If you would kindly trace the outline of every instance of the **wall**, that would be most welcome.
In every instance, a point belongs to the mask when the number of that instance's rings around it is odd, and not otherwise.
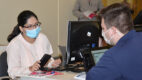
[[[0,44],[3,45],[7,45],[8,43],[6,39],[8,35],[9,34],[10,34],[13,28],[17,23],[17,17],[19,13],[23,10],[30,10],[34,11],[37,15],[39,19],[40,22],[42,22],[42,32],[46,34],[52,45],[54,51],[54,55],[58,55],[60,52],[58,48],[59,45],[66,46],[67,41],[67,37],[68,21],[73,21],[78,19],[72,15],[72,10],[74,6],[76,0],[0,0],[0,8],[1,12],[0,19]],[[102,0],[106,3],[107,3],[106,5],[112,4],[114,2],[123,1],[121,0]],[[132,0],[128,0],[130,1]]]
[[[134,17],[133,15],[134,19],[142,9],[142,0],[133,0],[134,13]]]
[[[17,23],[17,17],[20,12],[24,10],[31,10],[36,13],[38,17],[40,22],[42,22],[42,32],[46,34],[51,43],[53,47],[54,53],[56,53],[55,56],[58,52],[58,46],[57,48],[58,42],[58,16],[57,18],[58,14],[57,15],[58,11],[58,0],[0,0],[0,44],[2,45],[6,45],[8,44],[7,39],[6,41],[8,35],[10,34],[13,29],[13,28]]]
[[[114,3],[119,3],[123,1],[124,0],[102,0],[104,4],[104,6],[106,6],[110,5]],[[132,7],[133,0],[127,0],[130,4]]]
[[[72,15],[72,10],[74,6],[76,0],[60,0],[59,3],[59,45],[61,45],[66,46],[67,40],[67,36],[68,22],[71,21],[77,20],[77,18]]]
[[[46,34],[52,45],[54,52],[54,56],[57,55],[58,55],[59,51],[58,46],[61,45],[65,46],[67,41],[67,33],[68,21],[77,20],[77,18],[72,15],[72,11],[75,1],[75,0],[41,0],[43,1],[39,0],[0,0],[1,1],[0,4],[1,15],[0,16],[0,45],[8,45],[7,38],[8,35],[10,34],[14,27],[17,23],[17,17],[20,12],[24,10],[31,10],[36,13],[38,17],[40,22],[42,22],[42,32]]]

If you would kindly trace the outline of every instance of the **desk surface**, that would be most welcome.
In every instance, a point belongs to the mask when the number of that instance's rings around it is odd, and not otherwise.
[[[58,75],[52,76],[53,79],[62,80],[75,80],[74,77],[77,73],[69,72],[64,72],[63,71],[64,75]]]
[[[47,79],[53,80],[51,79],[56,80],[77,80],[73,78],[75,77],[73,76],[77,75],[77,73],[71,72],[63,72],[62,71],[63,75],[56,75],[50,76],[46,78],[42,78],[41,80],[49,80]],[[28,78],[30,79],[27,78],[22,78],[17,80],[31,80],[32,79],[33,80],[37,80],[37,78]],[[38,80],[40,80],[39,77]]]
[[[50,76],[47,78],[43,79],[45,78],[41,78],[41,80],[48,80],[48,78],[50,79],[57,80],[78,80],[73,78],[75,77],[73,76],[77,75],[77,73],[71,72],[63,72],[62,71],[63,75],[56,75]],[[37,78],[18,78],[15,80],[37,80]],[[0,76],[0,80],[3,78],[7,78],[5,77],[3,77],[1,78]],[[39,77],[38,80],[40,80]]]

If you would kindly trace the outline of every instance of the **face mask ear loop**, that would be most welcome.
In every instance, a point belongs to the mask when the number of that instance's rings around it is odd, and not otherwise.
[[[106,37],[106,33],[110,30],[108,29],[105,33],[103,30],[103,36],[107,39],[105,39],[107,43],[111,45],[112,44],[111,41],[114,36],[114,35],[110,37],[112,38],[108,39]]]
[[[119,31],[117,29],[116,33],[117,32],[119,36],[124,35]]]
[[[111,41],[114,36],[115,35],[111,36],[112,37],[108,40]]]

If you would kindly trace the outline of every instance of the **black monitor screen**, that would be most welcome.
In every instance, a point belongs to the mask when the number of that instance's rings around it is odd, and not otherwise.
[[[100,33],[100,26],[99,22],[93,21],[70,21],[68,27],[68,34],[67,49],[67,55],[69,59],[68,63],[70,60],[71,62],[76,61],[82,60],[80,59],[81,57],[80,53],[79,55],[79,50],[84,48],[85,47],[91,48],[98,47],[98,41]]]

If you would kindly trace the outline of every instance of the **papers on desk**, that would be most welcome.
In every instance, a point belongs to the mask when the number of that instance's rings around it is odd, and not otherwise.
[[[21,77],[20,75],[20,80],[55,80],[57,79],[48,78],[53,75],[48,76],[42,75],[22,75]]]
[[[45,78],[37,77],[39,78],[35,77],[37,78],[33,77],[21,77],[20,80],[57,80],[55,79],[49,78]]]
[[[63,73],[54,71],[48,71],[50,72],[42,71],[36,71],[38,72],[34,72],[29,75],[22,75],[20,76],[20,80],[55,80],[57,79],[52,79],[51,76],[56,75],[63,75]]]
[[[86,73],[84,72],[82,72],[74,76],[75,79],[82,80],[86,80]]]

